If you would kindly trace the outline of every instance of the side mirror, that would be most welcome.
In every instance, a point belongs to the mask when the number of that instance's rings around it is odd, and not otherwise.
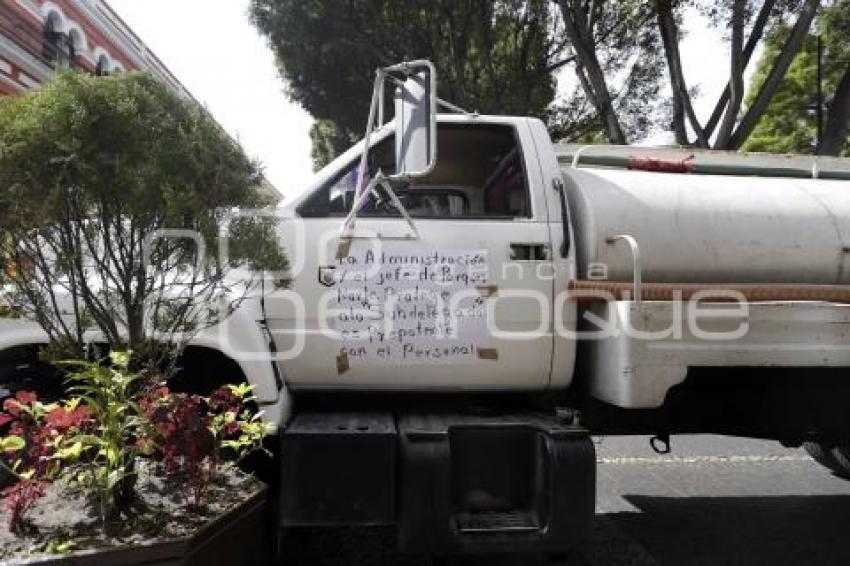
[[[430,62],[423,61],[409,64],[414,70],[409,73],[404,81],[400,82],[395,92],[395,127],[396,171],[393,177],[408,178],[425,176],[431,172],[436,164],[437,152],[436,73]]]
[[[436,69],[429,60],[415,60],[377,69],[359,168],[359,177],[353,205],[340,230],[341,237],[345,238],[354,223],[360,210],[379,185],[384,189],[393,205],[404,218],[412,232],[408,237],[419,238],[419,233],[412,219],[394,191],[393,182],[407,182],[412,178],[426,176],[435,168],[437,156],[437,122]],[[370,139],[377,122],[378,128],[384,124],[384,90],[387,79],[398,85],[395,97],[396,172],[388,176],[380,172],[366,184]]]

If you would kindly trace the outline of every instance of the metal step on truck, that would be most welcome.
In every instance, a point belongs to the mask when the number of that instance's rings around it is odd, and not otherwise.
[[[291,260],[291,286],[246,303],[223,324],[200,333],[191,346],[206,366],[230,363],[251,382],[268,419],[280,424],[281,527],[382,526],[394,529],[401,549],[429,554],[480,552],[557,552],[570,548],[584,533],[594,513],[596,459],[591,434],[651,435],[656,450],[669,450],[669,435],[701,432],[775,439],[789,446],[805,445],[817,459],[840,474],[850,475],[850,168],[848,160],[607,146],[578,147],[554,144],[537,118],[471,114],[437,98],[437,70],[425,60],[378,69],[364,139],[320,171],[301,196],[274,212]],[[9,321],[0,331],[0,357],[42,340],[32,327]],[[393,90],[394,118],[385,121],[384,97]]]

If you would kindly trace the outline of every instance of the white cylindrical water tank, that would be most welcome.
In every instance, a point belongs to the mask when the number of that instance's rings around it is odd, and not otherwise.
[[[648,282],[716,283],[791,283],[850,284],[850,181],[661,173],[612,169],[583,169],[563,168],[573,226],[579,279],[607,278],[612,281],[631,281],[633,272],[630,249],[623,242],[609,243],[607,238],[628,233],[637,240],[641,258],[643,281]]]

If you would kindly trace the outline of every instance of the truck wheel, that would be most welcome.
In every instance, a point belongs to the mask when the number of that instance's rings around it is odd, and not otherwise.
[[[55,367],[39,360],[38,353],[38,346],[20,346],[0,352],[0,404],[8,397],[14,396],[16,392],[23,390],[33,391],[37,393],[40,401],[49,402],[59,399],[63,393],[63,384],[61,375]]]
[[[832,448],[831,454],[836,461],[840,469],[834,473],[845,479],[850,479],[850,445],[839,445]]]
[[[830,470],[837,475],[846,479],[850,479],[850,445],[837,445],[821,442],[813,442],[809,441],[804,443],[804,448],[811,457],[817,462]]]

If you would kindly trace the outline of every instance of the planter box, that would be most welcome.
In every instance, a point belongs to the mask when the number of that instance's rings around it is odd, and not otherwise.
[[[260,491],[227,514],[209,522],[189,537],[123,547],[112,547],[102,550],[87,550],[60,556],[41,557],[32,560],[12,563],[26,565],[45,564],[49,566],[139,566],[223,566],[249,564],[258,566],[269,562],[271,557],[270,526],[267,516],[267,488],[263,487]]]

